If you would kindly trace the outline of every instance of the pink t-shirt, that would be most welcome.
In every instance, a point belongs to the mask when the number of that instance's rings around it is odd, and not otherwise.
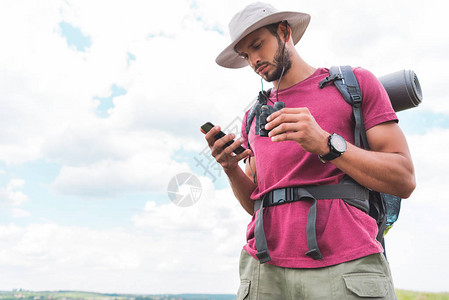
[[[307,250],[306,233],[306,223],[310,201],[299,201],[271,207],[264,209],[264,227],[271,258],[270,264],[293,268],[315,268],[333,265],[383,251],[381,245],[376,241],[377,227],[376,222],[369,215],[339,199],[317,200],[317,217],[316,226],[317,242],[324,259],[314,260],[304,254]],[[330,163],[322,164],[317,155],[304,151],[295,141],[273,142],[268,138],[254,135],[255,120],[253,120],[249,136],[250,145],[256,160],[258,186],[251,195],[251,199],[258,199],[268,191],[283,187],[337,184],[345,174]],[[278,98],[285,103],[285,107],[307,107],[320,126],[328,132],[341,134],[348,143],[354,143],[354,123],[352,119],[352,107],[346,102],[332,83],[320,90],[318,83],[328,75],[328,69],[320,68],[313,75],[291,87],[279,91]],[[362,111],[366,130],[381,123],[397,119],[385,90],[372,73],[357,67],[354,71],[359,83],[363,100]],[[247,252],[255,258],[257,253],[254,236],[256,213],[247,228],[247,243],[244,247]],[[246,130],[246,114],[242,127],[242,137],[247,140]],[[275,90],[272,90],[270,99],[275,102]]]

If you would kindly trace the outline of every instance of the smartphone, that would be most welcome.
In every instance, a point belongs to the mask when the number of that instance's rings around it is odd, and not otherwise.
[[[211,122],[204,123],[201,127],[206,133],[210,131],[214,126]],[[246,149],[241,146],[240,146],[233,151],[235,154],[239,154],[245,151],[245,150]],[[217,140],[225,136],[225,132],[221,131],[213,137]],[[231,145],[234,141],[235,140],[233,140],[226,143],[223,148],[225,148]]]

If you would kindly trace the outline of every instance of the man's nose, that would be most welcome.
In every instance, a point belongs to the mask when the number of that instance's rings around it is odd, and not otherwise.
[[[261,60],[259,56],[254,54],[248,57],[250,58],[248,59],[250,66],[254,69],[257,64],[261,62]]]

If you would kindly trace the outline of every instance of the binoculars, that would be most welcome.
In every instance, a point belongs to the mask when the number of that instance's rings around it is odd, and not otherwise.
[[[263,137],[268,137],[269,131],[271,130],[266,130],[264,126],[268,123],[267,122],[266,118],[274,112],[280,110],[285,107],[285,106],[284,102],[276,101],[273,106],[267,105],[262,105],[260,109],[261,109],[261,111],[259,117],[259,135]]]

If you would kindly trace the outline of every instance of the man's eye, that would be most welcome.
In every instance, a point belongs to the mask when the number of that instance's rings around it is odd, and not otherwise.
[[[260,42],[258,43],[253,45],[254,50],[255,49],[259,49],[261,47],[262,43]]]
[[[240,54],[239,57],[246,60],[248,57],[248,55],[246,54]]]

